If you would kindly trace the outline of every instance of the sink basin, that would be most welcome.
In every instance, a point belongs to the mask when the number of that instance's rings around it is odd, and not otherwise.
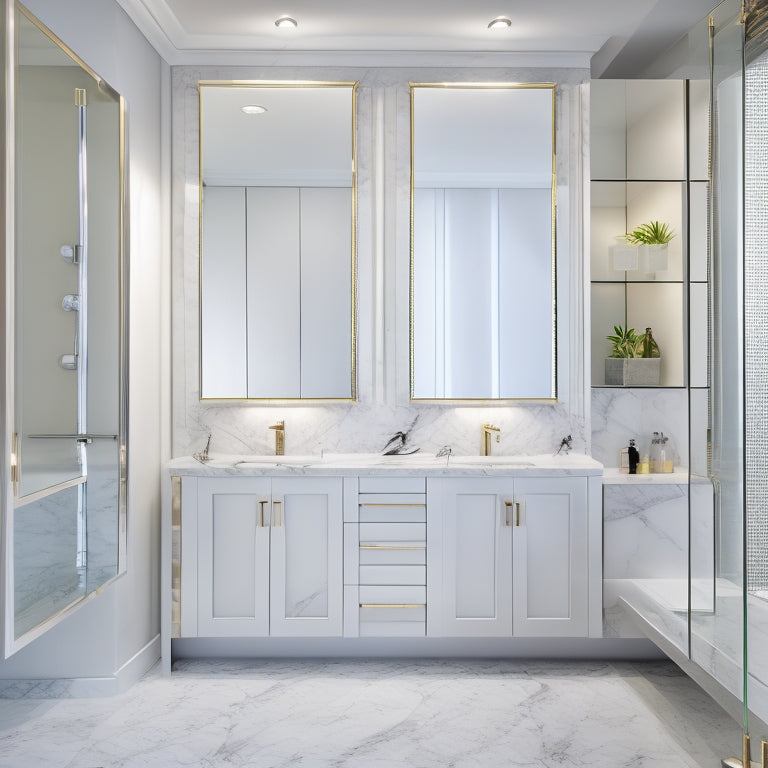
[[[270,455],[266,456],[249,456],[243,457],[236,461],[233,466],[240,469],[258,468],[266,466],[306,466],[320,463],[322,459],[317,455],[303,455],[275,456]]]
[[[515,468],[528,468],[536,466],[534,463],[515,457],[495,456],[452,456],[448,465],[481,466],[487,466],[492,467],[497,466]]]
[[[242,455],[225,458],[212,458],[205,464],[213,468],[252,469],[259,469],[282,466],[306,466],[321,463],[321,458],[317,455],[295,455],[287,456],[265,455]]]

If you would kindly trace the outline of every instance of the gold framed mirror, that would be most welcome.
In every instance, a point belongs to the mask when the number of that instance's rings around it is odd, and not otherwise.
[[[411,400],[532,400],[557,401],[555,199],[555,84],[540,83],[411,83],[411,236],[410,325]]]
[[[355,400],[356,394],[356,147],[355,134],[356,82],[254,81],[200,81],[200,399]]]

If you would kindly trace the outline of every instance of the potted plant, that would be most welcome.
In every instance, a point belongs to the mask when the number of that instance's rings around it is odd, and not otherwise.
[[[627,242],[631,245],[640,246],[643,261],[642,272],[649,273],[666,270],[668,266],[668,243],[676,236],[670,225],[654,220],[638,226],[626,235]]]
[[[634,328],[624,328],[619,325],[614,325],[614,334],[605,337],[612,343],[611,357],[605,358],[605,384],[623,386],[658,386],[660,381],[660,356],[652,357],[643,357],[643,349],[649,345],[643,343],[650,334],[650,329],[646,329],[646,334],[637,334]]]

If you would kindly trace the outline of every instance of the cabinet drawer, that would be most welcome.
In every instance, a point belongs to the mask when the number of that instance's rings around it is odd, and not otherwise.
[[[359,637],[426,637],[426,621],[366,621],[359,624]]]
[[[360,565],[359,585],[426,585],[426,567],[422,565]]]
[[[361,545],[373,543],[400,542],[426,542],[426,523],[359,523],[359,536]]]
[[[372,566],[381,565],[426,565],[426,545],[422,543],[401,543],[393,542],[388,544],[384,543],[366,544],[359,546],[359,564]]]
[[[405,586],[389,585],[387,586],[359,586],[359,597],[361,607],[376,606],[426,605],[426,586]]]
[[[406,623],[424,623],[426,619],[426,606],[422,605],[408,608],[394,607],[360,607],[359,616],[361,627],[366,623],[387,623],[391,622]]]
[[[376,503],[360,503],[359,518],[360,523],[389,522],[420,523],[426,523],[426,506],[423,502],[419,504],[409,503],[396,503],[392,504]]]
[[[422,477],[359,477],[359,493],[426,493],[426,479]]]

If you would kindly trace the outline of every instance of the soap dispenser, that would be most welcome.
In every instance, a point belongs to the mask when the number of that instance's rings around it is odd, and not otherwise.
[[[635,445],[635,439],[630,439],[628,447],[621,449],[620,453],[619,468],[620,473],[625,474],[637,474],[640,457],[639,453]]]
[[[630,438],[628,452],[629,474],[637,474],[637,469],[640,457],[637,449],[635,446],[635,440]]]

